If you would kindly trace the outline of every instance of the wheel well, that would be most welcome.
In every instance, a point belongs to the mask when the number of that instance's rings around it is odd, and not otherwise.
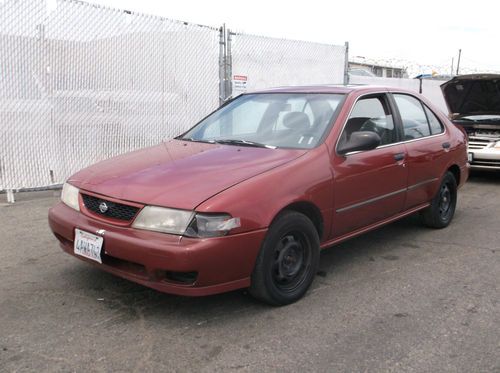
[[[460,169],[457,165],[453,165],[447,170],[450,171],[452,173],[455,178],[457,186],[460,182]]]
[[[287,206],[279,212],[287,211],[295,211],[303,214],[311,220],[317,231],[320,239],[321,240],[324,230],[324,226],[322,214],[317,206],[309,202],[296,202]]]

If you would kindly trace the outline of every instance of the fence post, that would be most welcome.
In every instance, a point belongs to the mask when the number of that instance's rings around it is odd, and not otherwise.
[[[347,40],[345,43],[345,52],[344,71],[344,85],[348,85],[349,83],[349,76],[348,72],[349,66],[349,59],[348,61],[349,53],[349,43]]]
[[[225,72],[226,68],[226,60],[225,62],[226,54],[226,43],[225,32],[226,34],[225,23],[219,30],[219,105],[222,105],[224,103],[226,96],[225,88],[226,88],[225,78],[226,78]]]
[[[9,189],[6,192],[7,198],[7,202],[12,204],[15,203],[15,198],[13,190]]]
[[[228,29],[226,30],[225,24],[220,28],[219,39],[219,103],[220,105],[224,104],[227,99],[231,98],[232,94],[232,62],[231,47],[232,37],[233,33]]]
[[[228,99],[232,97],[232,53],[231,49],[232,45],[232,37],[233,33],[228,29],[227,35],[226,54],[226,90],[225,88],[226,97],[224,98]]]

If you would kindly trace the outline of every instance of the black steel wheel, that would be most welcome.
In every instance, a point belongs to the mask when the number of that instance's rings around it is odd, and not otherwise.
[[[447,172],[444,176],[436,195],[433,199],[429,207],[422,211],[421,215],[423,219],[424,224],[433,228],[444,228],[448,226],[453,218],[456,207],[457,199],[457,185],[455,177],[451,172]]]
[[[305,215],[292,211],[286,211],[278,216],[272,224],[264,241],[253,271],[250,292],[254,297],[273,305],[285,305],[296,301],[304,295],[312,282],[318,267],[319,259],[319,239],[317,231],[313,224]]]
[[[275,247],[274,258],[272,269],[272,278],[276,287],[284,291],[292,291],[301,285],[306,278],[307,272],[311,265],[311,250],[307,247],[308,243],[307,239],[301,231],[291,232],[284,236]]]

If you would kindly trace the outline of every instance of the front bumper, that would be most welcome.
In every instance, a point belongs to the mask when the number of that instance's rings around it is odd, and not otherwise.
[[[49,210],[49,225],[64,251],[115,275],[166,293],[190,296],[201,296],[224,292],[249,286],[251,274],[262,242],[267,230],[262,230],[216,238],[196,239],[118,226],[95,220],[60,203]],[[75,228],[95,234],[100,230],[104,230],[103,265],[75,254],[73,250]],[[185,283],[173,280],[167,275],[171,273],[197,273],[193,283]]]
[[[492,147],[488,147],[481,149],[471,149],[469,146],[468,152],[473,154],[473,159],[470,165],[472,169],[481,169],[500,170],[500,149]]]

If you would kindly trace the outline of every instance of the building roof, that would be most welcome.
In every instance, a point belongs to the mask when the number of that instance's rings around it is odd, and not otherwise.
[[[366,62],[361,62],[353,61],[349,61],[349,64],[357,65],[361,66],[382,68],[386,69],[399,70],[403,71],[407,69],[404,67],[388,66],[390,65],[385,64],[381,64],[373,62],[374,63]]]

